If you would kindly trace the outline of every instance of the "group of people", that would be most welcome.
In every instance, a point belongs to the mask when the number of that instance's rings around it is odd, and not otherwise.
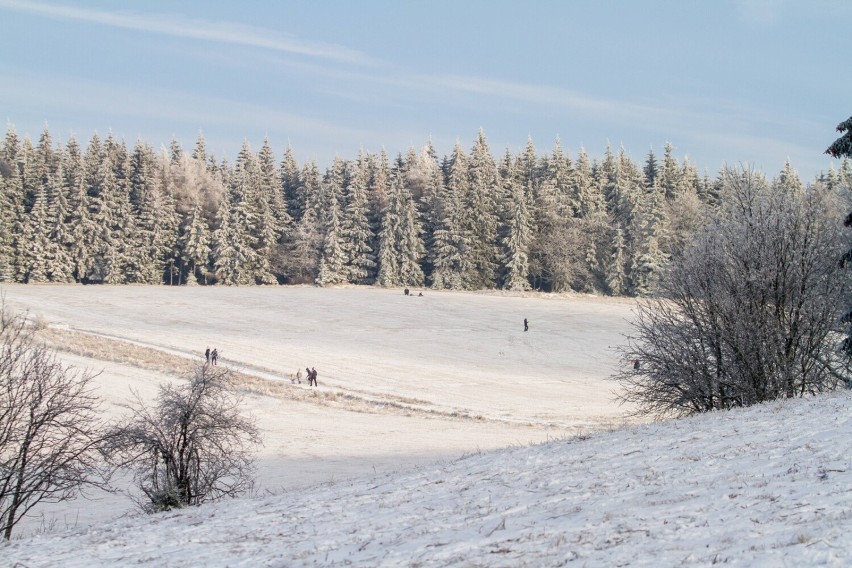
[[[218,357],[218,351],[216,347],[212,349],[208,346],[205,351],[205,357],[207,364],[217,365]],[[317,379],[317,372],[315,368],[307,368],[306,366],[305,370],[307,374],[308,382],[309,386],[318,386]],[[301,384],[301,380],[302,376],[301,369],[298,369],[295,375],[291,375],[291,383],[296,383]]]
[[[310,369],[306,367],[305,370],[307,374],[309,386],[318,386],[317,381],[317,372],[315,368],[310,368]],[[298,369],[295,375],[291,375],[291,385],[296,383],[301,384],[301,380],[302,376],[301,369]]]
[[[212,352],[208,345],[205,351],[205,356],[207,364],[217,365],[218,357],[218,351],[215,347]]]

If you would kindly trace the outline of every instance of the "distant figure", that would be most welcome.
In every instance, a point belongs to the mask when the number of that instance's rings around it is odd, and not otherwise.
[[[313,384],[313,386],[317,387],[318,386],[317,379],[317,373],[316,369],[312,367],[311,370],[311,376],[310,378]]]
[[[305,369],[308,381],[309,386],[313,386],[314,381],[314,377],[313,373],[310,369],[306,367]]]
[[[640,363],[639,359],[635,359],[633,363],[633,369],[636,370],[640,369]]]
[[[213,365],[217,365],[218,355],[218,351],[215,347],[211,352],[210,357],[211,361]]]
[[[301,373],[301,369],[297,369],[297,371],[295,375],[291,377],[291,384],[292,384],[296,383],[301,384],[301,379],[302,375]]]
[[[205,351],[205,356],[207,364],[208,363],[210,362],[211,352],[211,351],[208,345]]]
[[[528,322],[527,318],[524,318],[524,332],[527,332],[529,328],[528,323]]]
[[[408,296],[410,294],[410,290],[407,288],[405,288],[404,291],[404,295]]]
[[[423,293],[421,291],[418,295],[419,297],[423,297]]]

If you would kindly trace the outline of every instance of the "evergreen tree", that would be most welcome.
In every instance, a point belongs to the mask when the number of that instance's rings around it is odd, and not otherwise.
[[[187,229],[184,233],[180,248],[182,252],[182,259],[186,273],[186,283],[191,285],[197,283],[197,275],[199,271],[203,279],[205,274],[211,251],[209,244],[211,237],[202,209],[201,202],[197,203],[190,216]]]
[[[356,284],[367,284],[374,278],[376,265],[375,257],[369,243],[375,240],[372,234],[368,214],[367,188],[368,164],[366,156],[362,151],[357,162],[351,166],[344,194],[345,208],[343,212],[341,223],[342,243],[345,259],[347,281]]]
[[[419,263],[425,253],[421,238],[421,232],[414,203],[408,191],[401,182],[400,172],[396,171],[391,177],[390,188],[386,210],[383,216],[383,222],[380,237],[378,282],[383,286],[422,286],[424,282],[424,275]]]
[[[504,263],[506,272],[503,287],[512,290],[525,290],[529,288],[529,250],[532,237],[532,230],[530,226],[530,216],[527,206],[527,199],[522,188],[515,179],[514,172],[510,171],[503,177],[511,188],[510,216],[507,228],[507,233],[503,241],[503,245],[506,252]]]
[[[497,168],[491,153],[483,130],[480,130],[472,150],[468,164],[469,181],[464,199],[465,213],[463,220],[467,223],[463,227],[464,232],[470,235],[469,248],[470,271],[463,276],[467,286],[474,289],[494,287],[496,276],[498,249],[498,220],[496,199],[497,187]]]
[[[339,207],[336,199],[330,199],[327,224],[321,255],[319,273],[315,282],[321,286],[327,286],[344,283],[347,279],[346,258],[343,232],[340,223]]]
[[[465,222],[464,197],[469,190],[468,157],[458,141],[451,155],[444,165],[445,185],[440,196],[440,209],[437,227],[433,235],[432,270],[432,288],[464,289],[468,284],[467,279],[472,269],[472,263],[467,255],[470,248],[470,236],[465,227],[470,226]]]
[[[777,191],[788,193],[792,196],[801,196],[804,190],[802,183],[799,178],[798,174],[793,168],[788,158],[785,163],[784,169],[780,173],[773,181],[773,189]]]

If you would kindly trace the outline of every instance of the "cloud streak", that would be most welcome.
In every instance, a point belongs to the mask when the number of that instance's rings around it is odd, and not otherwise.
[[[292,35],[279,33],[273,30],[231,22],[217,22],[183,18],[173,15],[149,15],[101,11],[75,7],[13,0],[0,0],[0,8],[56,19],[81,21],[113,27],[197,40],[253,47],[341,63],[374,66],[377,62],[359,51],[339,45],[301,40]]]

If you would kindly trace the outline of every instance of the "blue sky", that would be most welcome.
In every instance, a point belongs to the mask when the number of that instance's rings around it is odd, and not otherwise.
[[[582,145],[593,158],[601,156],[607,144],[624,147],[637,161],[671,141],[677,153],[713,176],[723,164],[747,164],[775,176],[787,158],[806,180],[833,163],[822,151],[836,138],[834,127],[852,114],[852,71],[848,57],[852,3],[842,0],[502,1],[498,0],[233,2],[214,0],[122,2],[0,0],[0,118],[35,141],[46,123],[58,141],[110,132],[132,144],[139,138],[159,148],[175,137],[189,150],[202,131],[212,153],[233,159],[244,140],[256,151],[267,136],[278,157],[289,142],[300,162],[315,160],[323,167],[335,156],[354,158],[360,149],[398,153],[432,140],[440,155],[449,153],[457,139],[468,149],[482,127],[495,155],[521,149],[531,137],[540,155],[551,150],[556,137],[573,157]]]

